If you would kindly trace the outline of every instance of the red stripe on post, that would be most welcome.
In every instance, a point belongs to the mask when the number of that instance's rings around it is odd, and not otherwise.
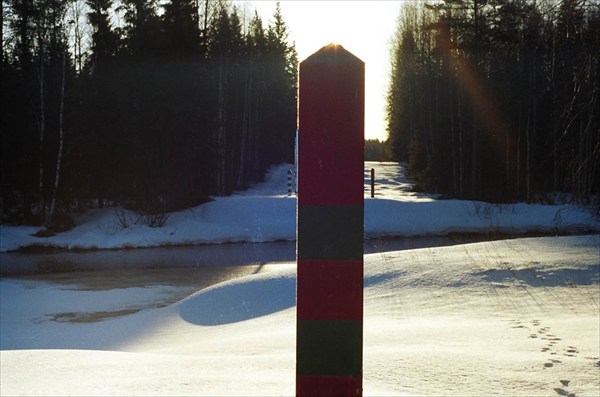
[[[324,376],[312,375],[310,376],[297,376],[296,393],[299,396],[318,396],[322,397],[329,396],[358,396],[362,395],[362,376]]]
[[[300,64],[300,70],[298,163],[300,168],[298,186],[298,204],[325,205],[363,205],[364,145],[364,63],[346,51],[340,46],[327,46]]]
[[[297,289],[297,318],[304,320],[362,320],[363,316],[363,261],[333,261],[311,260],[298,260],[298,279],[305,282],[298,282]]]

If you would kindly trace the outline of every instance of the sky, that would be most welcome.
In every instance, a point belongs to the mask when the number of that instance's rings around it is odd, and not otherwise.
[[[300,62],[329,43],[339,44],[365,62],[366,66],[365,131],[365,139],[387,139],[385,115],[386,98],[389,81],[391,43],[396,27],[396,22],[400,11],[401,1],[315,1],[285,0],[280,2],[285,21],[290,31],[290,41],[295,42]],[[275,1],[264,0],[260,1],[248,1],[246,6],[255,7],[266,26],[272,19],[276,5]]]

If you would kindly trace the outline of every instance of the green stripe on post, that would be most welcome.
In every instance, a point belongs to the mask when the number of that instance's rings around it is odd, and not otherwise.
[[[330,321],[326,320],[316,321],[298,320],[297,327],[297,375],[323,375],[346,376],[362,374],[362,349],[357,349],[356,346],[362,346],[363,332],[362,321]]]
[[[303,237],[298,239],[298,260],[363,260],[364,206],[334,206],[298,205],[298,236]]]

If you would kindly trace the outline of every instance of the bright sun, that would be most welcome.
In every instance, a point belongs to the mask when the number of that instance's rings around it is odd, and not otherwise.
[[[295,42],[299,60],[303,60],[329,43],[341,44],[344,48],[363,60],[366,64],[365,135],[367,139],[386,139],[385,102],[389,80],[390,44],[396,28],[396,22],[400,9],[401,1],[280,1],[281,9],[290,32],[290,40]],[[247,1],[244,8],[256,9],[266,25],[270,22],[275,9],[276,1]]]

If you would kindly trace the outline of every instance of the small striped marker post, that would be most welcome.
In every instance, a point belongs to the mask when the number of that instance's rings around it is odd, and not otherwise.
[[[375,196],[375,169],[373,168],[371,168],[371,198],[374,198]]]
[[[287,182],[288,192],[288,196],[291,196],[293,191],[293,172],[292,170],[288,170],[288,177]]]
[[[362,396],[363,332],[363,273],[364,161],[364,63],[340,45],[329,44],[300,63],[299,97],[297,261],[297,303],[296,394],[300,396]]]

